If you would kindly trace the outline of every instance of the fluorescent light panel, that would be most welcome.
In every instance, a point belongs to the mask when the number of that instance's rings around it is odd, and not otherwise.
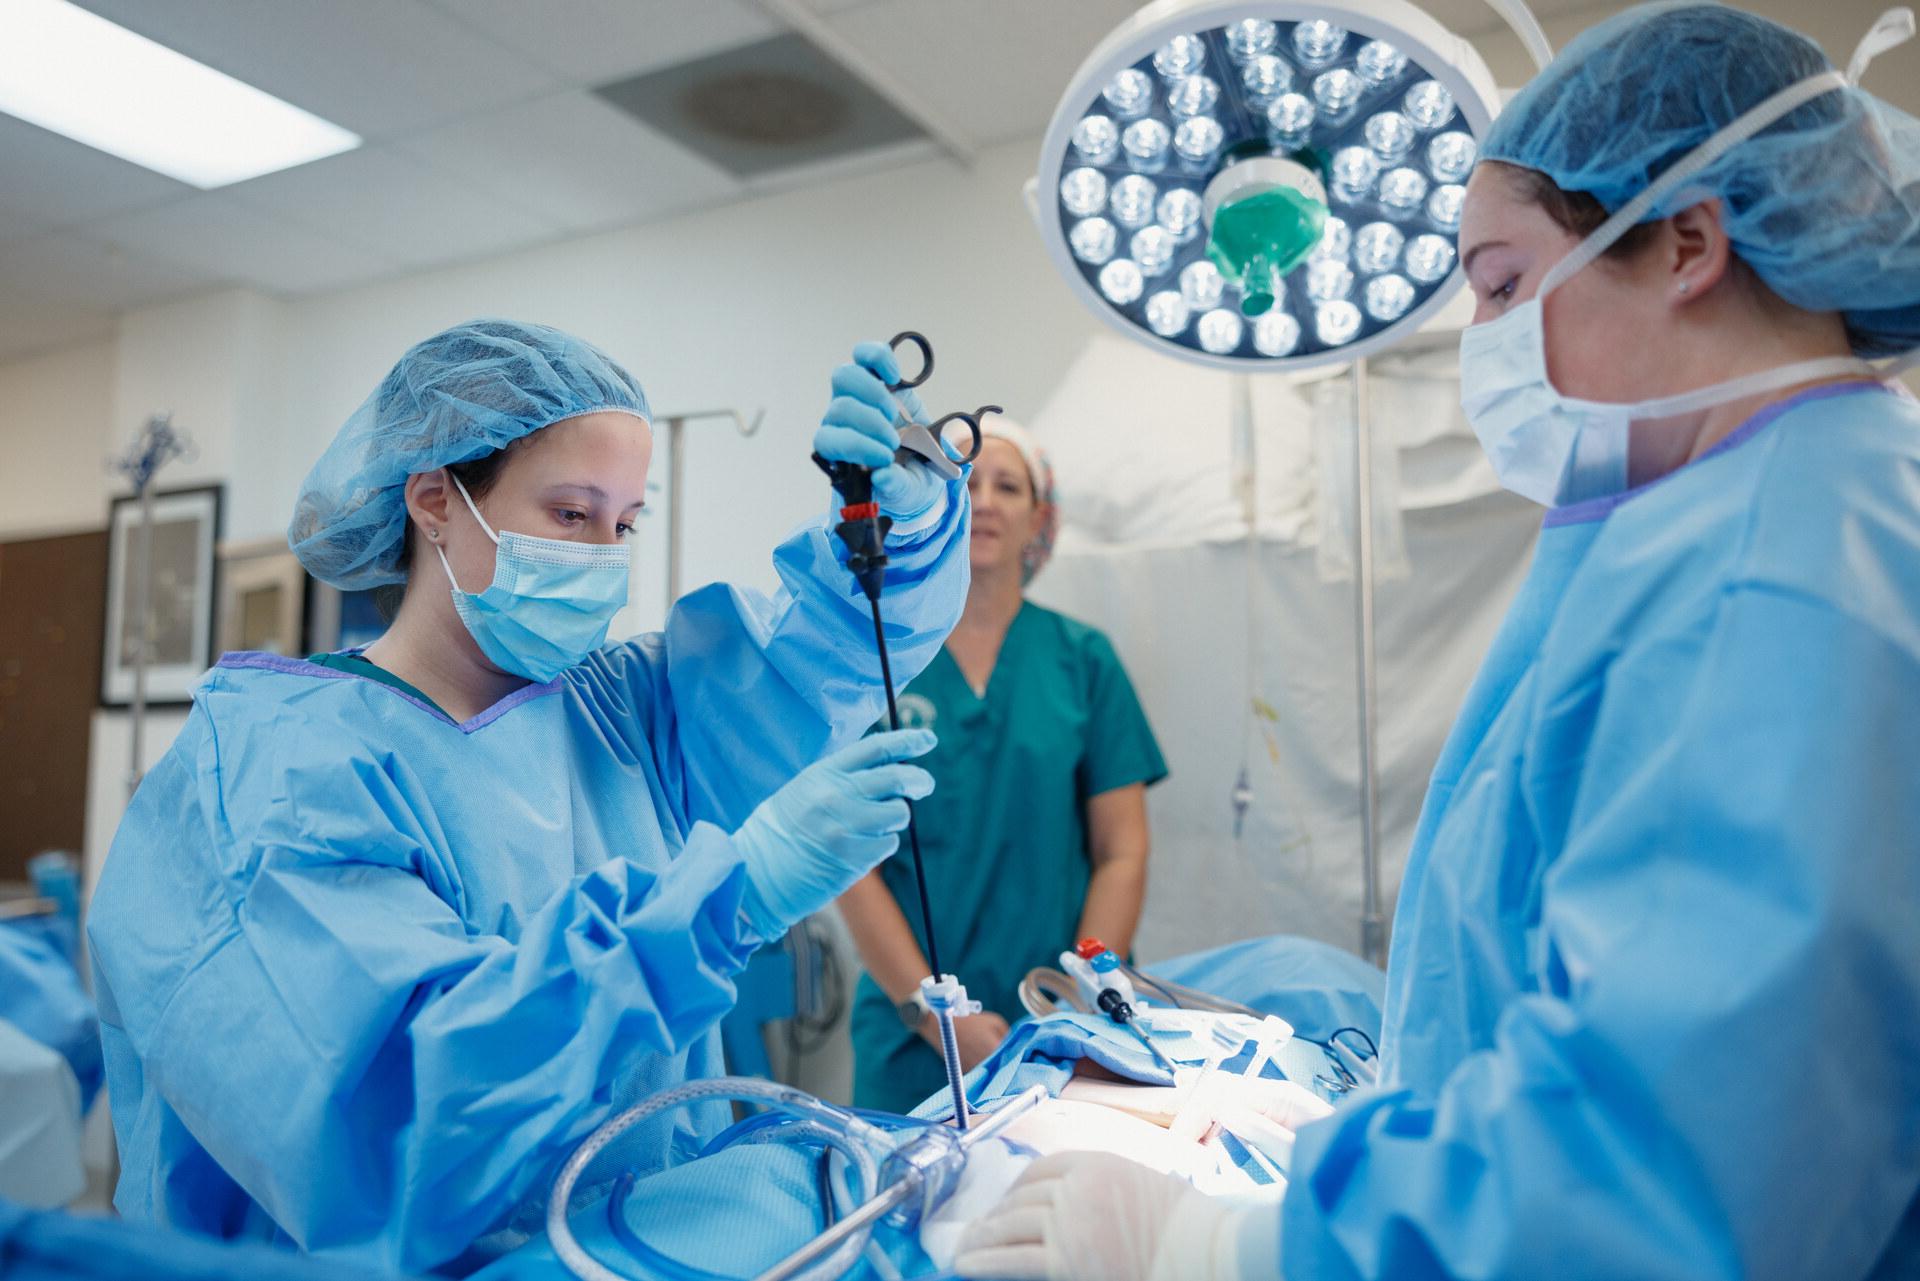
[[[0,4],[0,111],[197,187],[213,189],[353,149],[363,140],[354,133],[63,0],[7,0]]]

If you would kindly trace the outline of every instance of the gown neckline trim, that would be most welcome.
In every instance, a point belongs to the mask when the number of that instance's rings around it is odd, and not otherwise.
[[[487,726],[525,702],[557,692],[564,677],[557,677],[545,683],[531,683],[512,692],[465,722],[457,722],[444,711],[403,690],[361,674],[323,666],[303,659],[258,652],[231,652],[221,656],[215,667],[264,670],[323,679],[359,681],[403,700],[443,723],[453,726],[462,734],[470,735]],[[362,651],[356,647],[335,652],[358,656]]]
[[[1892,394],[1883,382],[1863,379],[1822,385],[1808,389],[1762,408],[1698,458],[1678,469],[1620,493],[1555,508],[1546,513],[1543,526],[1548,529],[1603,520],[1624,503],[1651,490],[1692,467],[1741,446],[1786,413],[1807,403],[1838,396],[1875,391]]]

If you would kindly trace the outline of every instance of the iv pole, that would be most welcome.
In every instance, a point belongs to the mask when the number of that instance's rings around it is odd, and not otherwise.
[[[1356,492],[1355,573],[1356,653],[1363,894],[1360,927],[1360,951],[1366,961],[1385,968],[1385,926],[1380,893],[1380,862],[1378,845],[1379,799],[1376,696],[1377,686],[1374,605],[1373,455],[1367,358],[1356,359],[1351,366],[1354,415],[1354,456]]]
[[[688,422],[714,418],[730,418],[742,437],[752,437],[764,422],[765,410],[758,412],[749,424],[736,409],[710,409],[666,416],[670,458],[670,477],[667,497],[668,543],[667,605],[670,610],[681,594],[682,568],[681,562],[683,509],[681,503],[685,473],[684,430]]]
[[[191,456],[191,440],[173,428],[170,413],[151,415],[128,452],[111,465],[131,479],[140,504],[135,560],[133,618],[122,622],[123,630],[132,637],[134,688],[131,709],[131,750],[126,782],[129,799],[142,780],[147,683],[152,635],[152,543],[154,479],[167,462]]]

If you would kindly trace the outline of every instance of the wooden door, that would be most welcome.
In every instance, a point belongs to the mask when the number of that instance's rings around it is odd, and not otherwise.
[[[26,861],[41,850],[62,849],[78,853],[83,849],[91,715],[99,700],[108,535],[101,532],[0,543],[0,881],[24,879]]]

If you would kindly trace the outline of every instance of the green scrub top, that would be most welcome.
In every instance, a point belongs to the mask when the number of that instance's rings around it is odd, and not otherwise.
[[[1073,945],[1091,875],[1085,820],[1087,798],[1126,785],[1158,782],[1168,772],[1136,694],[1108,639],[1096,629],[1027,602],[1009,626],[984,696],[976,695],[945,648],[899,698],[902,723],[926,725],[938,734],[938,746],[920,761],[937,780],[934,793],[915,808],[944,967],[957,973],[972,998],[1012,1022],[1023,1016],[1017,984],[1036,965],[1058,965],[1058,954]],[[901,1022],[894,1004],[869,976],[862,975],[851,1020],[857,1105],[904,1113],[944,1085],[940,1056]],[[925,949],[909,849],[903,841],[900,853],[881,866],[882,876]]]
[[[416,687],[378,666],[357,652],[311,654],[307,661],[320,666],[365,677],[399,690],[443,715],[449,715]]]

